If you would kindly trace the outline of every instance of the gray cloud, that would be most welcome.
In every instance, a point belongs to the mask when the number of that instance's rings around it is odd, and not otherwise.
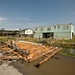
[[[4,17],[0,17],[0,24],[3,20],[4,21],[8,19]]]

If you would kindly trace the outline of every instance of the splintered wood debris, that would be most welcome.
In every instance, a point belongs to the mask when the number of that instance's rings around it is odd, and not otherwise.
[[[41,64],[46,61],[55,54],[62,49],[57,47],[52,46],[48,47],[49,46],[43,46],[45,45],[30,42],[24,41],[16,41],[12,43],[7,43],[7,44],[0,47],[1,52],[2,50],[3,57],[0,57],[0,60],[8,59],[6,60],[13,59],[11,60],[15,59],[19,59],[20,58],[28,62],[31,62],[37,59],[41,60],[40,59],[42,60],[38,63]]]

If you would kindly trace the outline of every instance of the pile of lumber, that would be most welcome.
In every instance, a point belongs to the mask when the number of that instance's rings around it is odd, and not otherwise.
[[[48,47],[47,47],[43,45],[35,44],[37,43],[25,42],[19,41],[17,42],[16,43],[17,47],[19,47],[21,49],[29,52],[29,55],[25,57],[24,58],[25,61],[29,61],[30,62],[40,58],[41,57],[45,56],[43,55],[48,55],[48,52],[50,56],[52,52],[53,53],[55,53],[53,55],[59,51],[60,50],[62,49],[60,48],[52,46]]]
[[[0,49],[1,51],[2,49],[3,54],[2,52],[3,56],[4,57],[0,57],[0,60],[7,60],[11,59],[12,60],[21,58],[22,59],[28,62],[31,62],[37,59],[41,60],[40,59],[42,60],[38,63],[41,64],[46,61],[55,54],[62,49],[57,47],[52,46],[48,47],[40,44],[30,42],[24,41],[15,41],[15,42],[11,44],[9,43],[6,45],[1,46]],[[11,46],[8,46],[9,45]]]

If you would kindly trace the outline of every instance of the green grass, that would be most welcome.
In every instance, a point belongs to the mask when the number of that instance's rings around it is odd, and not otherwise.
[[[72,39],[68,40],[59,40],[59,42],[71,43],[75,43],[75,39]]]
[[[0,39],[0,41],[7,41],[7,37],[1,36]]]
[[[75,57],[75,55],[71,54],[71,53],[59,51],[58,54],[60,54],[66,56]]]
[[[75,43],[75,35],[73,39],[68,39],[64,40],[66,39],[60,40],[56,40],[59,42],[71,43]]]

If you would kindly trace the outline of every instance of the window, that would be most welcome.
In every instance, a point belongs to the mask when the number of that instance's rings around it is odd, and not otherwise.
[[[54,26],[54,30],[56,27],[57,26]]]
[[[47,30],[51,30],[51,27],[48,27]]]
[[[57,27],[60,28],[60,26]]]
[[[30,30],[29,33],[31,32]]]
[[[28,31],[25,32],[28,33]]]
[[[37,28],[34,29],[37,30]]]

